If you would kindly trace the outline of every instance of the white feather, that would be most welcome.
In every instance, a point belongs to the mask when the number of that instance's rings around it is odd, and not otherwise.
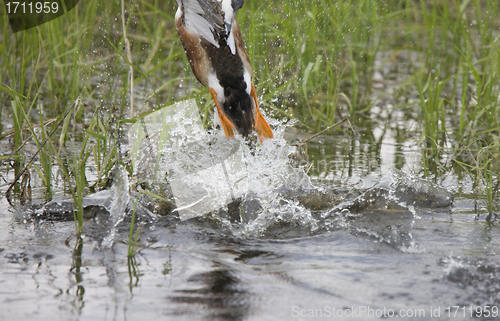
[[[224,21],[226,25],[226,32],[228,33],[227,43],[233,55],[236,53],[235,43],[233,35],[232,29],[234,22],[234,11],[232,5],[232,0],[222,0],[222,11],[224,14]],[[229,29],[227,26],[230,26]]]
[[[229,35],[229,37],[227,39],[227,43],[233,55],[235,55],[236,50],[235,45],[233,34],[232,31]]]
[[[213,32],[214,28],[210,22],[205,19],[201,16],[204,12],[197,0],[182,0],[184,16],[185,27],[190,34],[194,34],[207,40],[217,48],[219,48],[218,42],[214,39]]]
[[[222,0],[222,11],[224,14],[224,21],[229,24],[232,25],[234,17],[234,13],[232,5],[232,0]]]
[[[244,70],[244,76],[243,74],[244,80],[247,86],[246,89],[247,94],[250,95],[251,89],[251,84],[252,84],[250,75],[246,68]]]
[[[217,95],[217,99],[220,106],[223,103],[224,99],[224,90],[222,86],[220,84],[214,71],[213,73],[209,73],[208,78],[208,87],[210,87],[214,89]]]

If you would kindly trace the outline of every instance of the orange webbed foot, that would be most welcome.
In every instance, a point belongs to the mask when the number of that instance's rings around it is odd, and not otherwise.
[[[234,134],[233,130],[234,126],[231,122],[223,113],[219,105],[217,98],[217,94],[213,88],[209,86],[209,91],[216,105],[220,121],[224,131],[226,137],[229,138],[234,138]]]
[[[260,111],[259,107],[258,106],[257,95],[256,90],[253,84],[251,86],[251,94],[254,99],[256,108],[255,127],[255,129],[261,142],[262,143],[265,138],[273,138],[274,136],[272,131],[269,125],[264,117]]]

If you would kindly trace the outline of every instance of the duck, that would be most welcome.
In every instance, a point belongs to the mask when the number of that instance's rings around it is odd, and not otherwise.
[[[196,78],[203,86],[207,87],[215,104],[221,126],[227,139],[234,138],[234,131],[246,138],[255,131],[261,143],[266,139],[274,138],[273,132],[268,123],[260,111],[258,102],[256,89],[252,81],[253,71],[250,60],[245,48],[239,26],[235,18],[235,12],[243,6],[243,0],[177,0],[178,8],[175,17],[175,25],[192,70]]]

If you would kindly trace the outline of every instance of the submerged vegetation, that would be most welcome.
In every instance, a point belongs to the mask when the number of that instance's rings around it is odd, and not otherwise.
[[[275,118],[298,118],[302,129],[317,132],[348,116],[362,143],[370,146],[362,151],[377,158],[381,145],[372,132],[383,120],[390,126],[392,112],[403,111],[405,119],[415,124],[413,129],[396,126],[398,143],[415,134],[422,151],[422,166],[415,170],[438,181],[452,171],[460,180],[467,176],[471,179],[477,200],[491,219],[499,210],[500,158],[500,9],[495,1],[466,0],[388,1],[375,0],[311,1],[270,1],[247,1],[237,16],[253,68],[262,109]],[[198,85],[191,71],[174,26],[174,17],[177,6],[175,0],[103,1],[83,1],[66,15],[38,27],[13,34],[8,23],[4,7],[0,5],[0,138],[9,144],[9,149],[2,148],[3,172],[14,172],[2,178],[8,185],[17,176],[11,199],[23,202],[30,197],[31,183],[44,190],[37,197],[49,200],[61,193],[71,194],[75,202],[77,231],[84,224],[81,204],[84,194],[107,187],[107,179],[116,163],[124,164],[132,172],[122,145],[126,123],[134,122],[146,113],[186,98],[197,98],[205,126],[210,126],[213,105],[207,90]],[[137,240],[137,233],[131,226],[130,239]],[[344,137],[343,129],[338,129],[333,135]],[[37,186],[29,175],[40,177]],[[29,159],[40,149],[33,163]],[[396,167],[401,168],[403,163],[397,160]],[[135,252],[135,240],[129,251]],[[390,115],[379,119],[381,113]],[[22,173],[24,166],[31,169]]]

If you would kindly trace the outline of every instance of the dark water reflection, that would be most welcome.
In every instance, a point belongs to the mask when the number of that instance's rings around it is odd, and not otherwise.
[[[176,295],[169,298],[173,303],[184,304],[190,304],[196,306],[201,306],[201,310],[207,311],[206,319],[213,320],[245,320],[248,316],[251,306],[251,295],[245,288],[245,284],[238,279],[237,274],[227,269],[218,269],[211,271],[197,274],[189,278],[188,282],[194,284],[200,288],[196,289],[176,290]]]
[[[76,241],[72,256],[73,256],[73,260],[71,268],[69,272],[74,275],[75,280],[76,284],[76,293],[75,293],[77,309],[80,313],[84,306],[84,299],[85,289],[83,285],[83,274],[81,270],[82,268],[82,259],[83,241],[81,237],[78,237]]]

